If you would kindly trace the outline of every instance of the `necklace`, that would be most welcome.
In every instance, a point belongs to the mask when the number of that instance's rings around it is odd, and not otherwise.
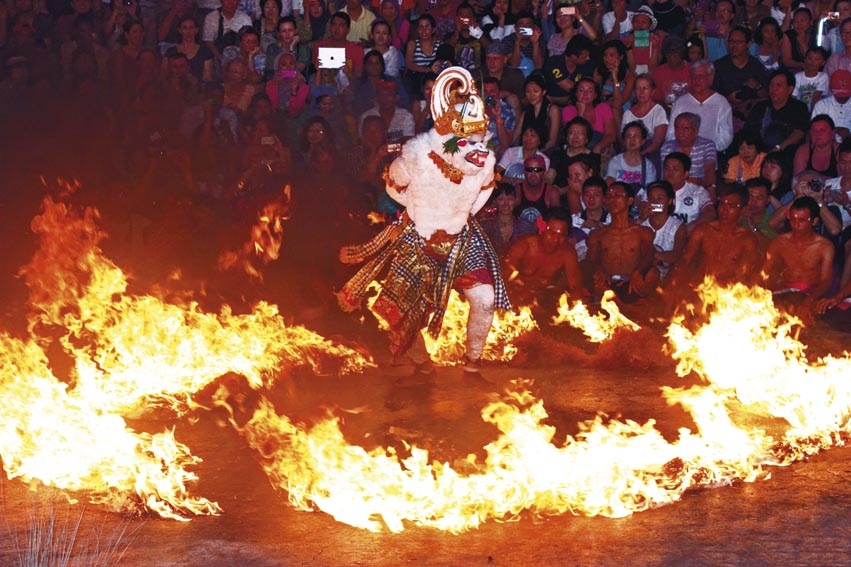
[[[429,157],[441,172],[446,179],[456,184],[460,184],[464,176],[464,174],[457,168],[448,163],[433,150],[428,153]]]

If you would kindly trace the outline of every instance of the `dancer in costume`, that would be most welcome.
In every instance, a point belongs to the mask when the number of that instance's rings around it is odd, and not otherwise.
[[[358,308],[369,284],[380,280],[382,289],[371,310],[389,325],[391,350],[396,356],[407,352],[421,371],[431,367],[420,332],[424,327],[435,337],[439,334],[451,288],[462,292],[470,304],[464,369],[475,373],[493,318],[494,308],[510,309],[496,254],[474,215],[487,201],[494,187],[494,155],[489,146],[488,120],[483,103],[468,71],[458,66],[442,71],[435,83],[431,103],[431,113],[435,121],[434,128],[409,140],[385,174],[388,195],[407,208],[401,218],[387,227],[367,244],[342,248],[340,259],[346,263],[367,262],[337,295],[344,311]]]

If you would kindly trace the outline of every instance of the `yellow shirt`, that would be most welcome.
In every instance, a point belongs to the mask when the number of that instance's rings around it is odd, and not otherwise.
[[[753,178],[759,177],[761,173],[761,167],[766,154],[760,151],[752,164],[747,164],[737,155],[729,159],[727,171],[724,176],[724,180],[731,181],[744,182]]]

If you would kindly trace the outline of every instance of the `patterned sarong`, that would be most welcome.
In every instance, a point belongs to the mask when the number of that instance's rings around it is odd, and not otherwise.
[[[479,223],[472,217],[459,234],[453,237],[447,249],[438,253],[416,232],[414,223],[405,215],[387,227],[366,244],[343,248],[340,259],[348,264],[370,260],[343,287],[337,295],[341,308],[349,312],[359,307],[367,288],[372,281],[381,281],[382,289],[373,307],[373,311],[389,324],[391,349],[395,355],[405,352],[419,330],[426,326],[431,336],[438,337],[452,287],[463,289],[482,283],[493,283],[496,309],[510,309],[510,304],[502,277],[497,256]]]

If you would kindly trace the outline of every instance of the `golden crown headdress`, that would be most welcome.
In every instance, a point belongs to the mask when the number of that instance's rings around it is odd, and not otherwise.
[[[434,84],[431,101],[431,112],[435,125],[435,130],[441,135],[452,133],[459,137],[466,138],[475,133],[484,134],[487,130],[489,120],[482,100],[477,91],[471,75],[465,68],[455,66],[448,68],[441,72]]]

